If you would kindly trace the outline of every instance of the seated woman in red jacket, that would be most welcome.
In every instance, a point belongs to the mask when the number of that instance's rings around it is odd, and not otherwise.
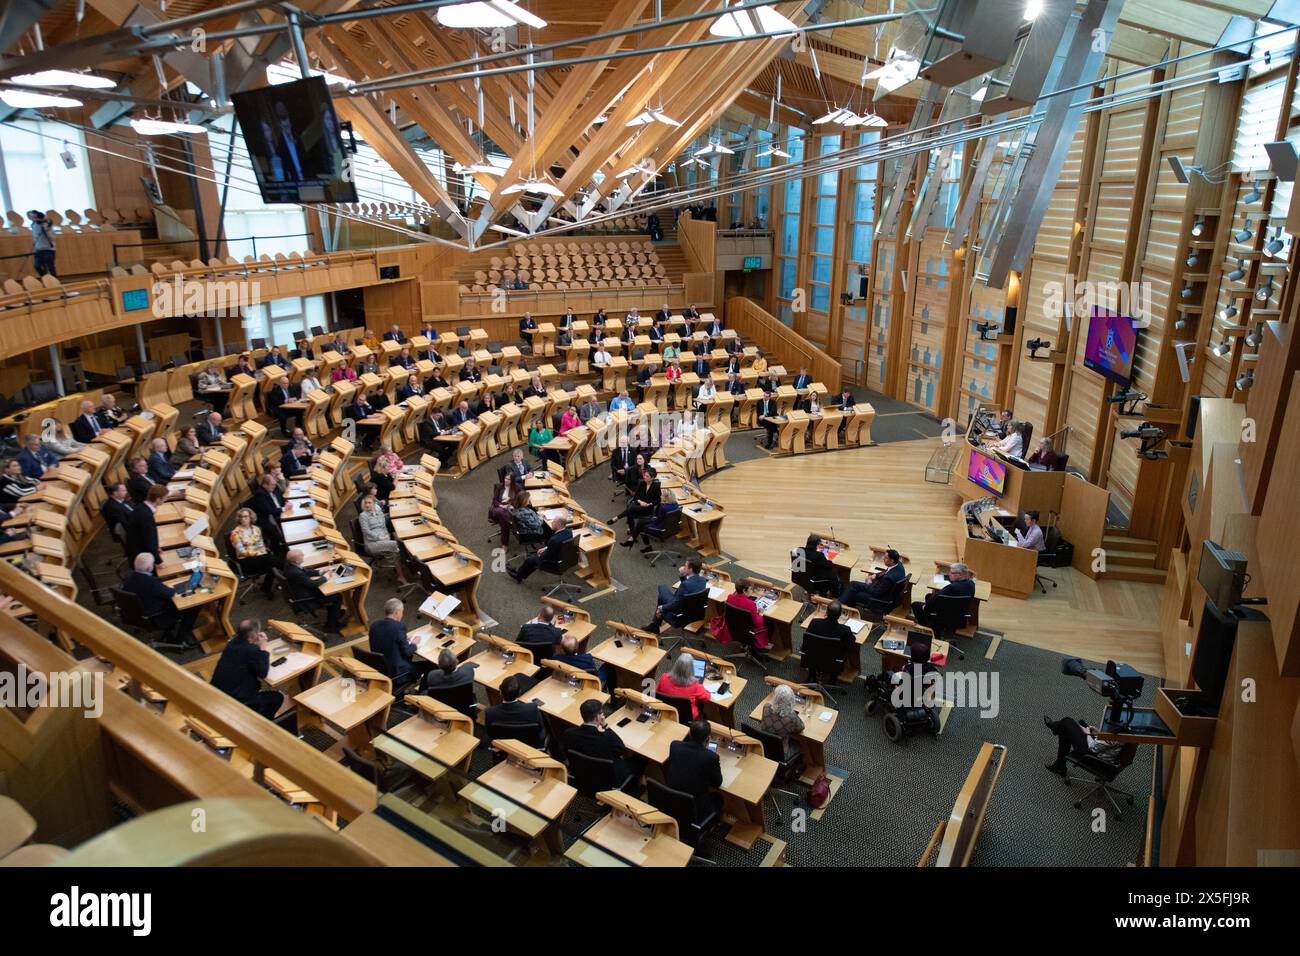
[[[656,692],[659,697],[684,697],[691,700],[692,717],[697,720],[700,716],[700,703],[711,700],[711,693],[694,675],[694,659],[689,653],[682,653],[677,658],[669,670],[662,675],[656,688]]]
[[[1049,438],[1043,437],[1039,441],[1035,451],[1027,460],[1030,465],[1037,464],[1048,470],[1053,470],[1057,463],[1058,457]]]
[[[732,593],[727,600],[727,605],[749,613],[753,624],[753,631],[756,646],[760,649],[766,649],[769,645],[764,619],[755,601],[748,594],[738,591]],[[720,643],[730,643],[732,638],[727,628],[724,615],[716,619],[721,621],[720,629],[713,635]]]

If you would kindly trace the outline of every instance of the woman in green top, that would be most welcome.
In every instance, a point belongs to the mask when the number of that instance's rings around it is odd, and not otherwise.
[[[544,466],[549,454],[543,447],[553,439],[553,432],[540,418],[530,430],[528,443],[531,452],[537,456]]]
[[[669,360],[680,357],[680,350],[676,344],[669,343],[664,345],[662,352],[662,356],[666,364]]]

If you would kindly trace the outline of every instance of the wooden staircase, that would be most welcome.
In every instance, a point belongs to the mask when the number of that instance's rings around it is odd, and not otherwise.
[[[1156,567],[1157,543],[1152,540],[1126,536],[1122,534],[1105,534],[1102,544],[1105,554],[1105,568],[1103,579],[1131,581],[1156,584],[1163,584],[1167,570]]]

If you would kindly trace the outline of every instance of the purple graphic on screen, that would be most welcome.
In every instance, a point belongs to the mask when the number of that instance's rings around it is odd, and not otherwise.
[[[1102,308],[1094,307],[1091,314],[1084,357],[1084,366],[1119,384],[1126,385],[1130,382],[1136,339],[1136,332],[1132,318]]]

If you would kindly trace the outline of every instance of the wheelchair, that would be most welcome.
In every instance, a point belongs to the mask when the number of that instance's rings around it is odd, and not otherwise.
[[[869,717],[884,713],[883,728],[889,740],[897,744],[905,743],[907,737],[924,732],[936,737],[940,729],[939,715],[936,709],[925,705],[899,706],[893,701],[894,691],[903,677],[901,670],[871,676],[864,678],[869,697],[863,711]]]

